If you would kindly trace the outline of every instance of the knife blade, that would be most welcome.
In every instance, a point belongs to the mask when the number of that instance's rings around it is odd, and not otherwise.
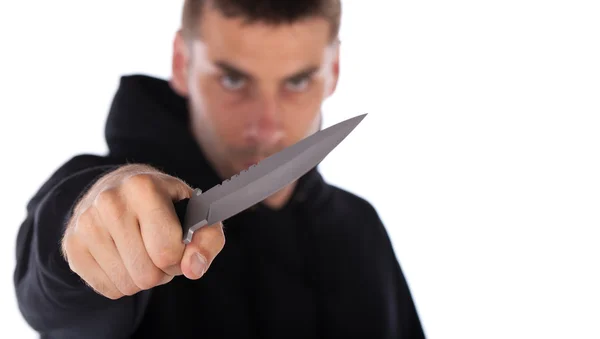
[[[336,124],[313,134],[253,165],[203,193],[199,188],[195,190],[191,198],[178,201],[174,203],[183,231],[183,242],[188,244],[196,231],[204,226],[222,222],[263,200],[299,178],[317,165],[354,130],[367,114],[362,114]]]

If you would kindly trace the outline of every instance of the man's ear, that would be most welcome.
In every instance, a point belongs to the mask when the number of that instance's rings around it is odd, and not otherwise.
[[[332,67],[332,78],[328,96],[331,96],[335,91],[337,87],[339,77],[340,69],[340,42],[338,41],[334,47],[335,51],[334,50],[334,55],[331,67]]]
[[[173,42],[172,67],[172,76],[169,83],[175,92],[182,96],[186,97],[188,94],[188,85],[187,81],[188,77],[189,57],[190,53],[183,37],[181,30],[178,30],[175,35]]]

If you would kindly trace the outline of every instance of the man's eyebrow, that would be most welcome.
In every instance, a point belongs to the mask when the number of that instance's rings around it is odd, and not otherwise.
[[[250,73],[235,66],[227,62],[218,60],[214,64],[223,71],[234,75],[248,79],[252,79],[254,78]],[[300,79],[311,76],[318,71],[320,67],[316,65],[312,65],[295,73],[285,77],[285,81]]]
[[[304,78],[309,77],[318,71],[321,68],[318,66],[310,66],[285,78],[286,81],[300,79]]]
[[[227,73],[234,74],[234,75],[250,79],[253,77],[250,73],[240,69],[224,61],[216,61],[215,64],[218,67],[223,71]]]

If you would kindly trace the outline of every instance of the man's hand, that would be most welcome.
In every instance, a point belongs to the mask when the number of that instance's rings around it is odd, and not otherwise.
[[[126,165],[100,179],[86,194],[77,205],[63,237],[62,252],[71,267],[86,283],[100,294],[112,299],[117,299],[170,282],[174,276],[183,275],[190,279],[197,279],[201,277],[224,246],[225,240],[221,224],[207,226],[195,232],[191,243],[186,246],[183,242],[182,227],[175,211],[173,201],[191,197],[193,190],[185,182],[143,165]]]

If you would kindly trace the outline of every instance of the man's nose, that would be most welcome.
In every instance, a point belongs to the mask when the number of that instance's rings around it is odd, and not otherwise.
[[[265,143],[269,144],[278,142],[278,139],[281,138],[282,133],[281,129],[282,125],[280,110],[277,98],[270,96],[263,96],[256,104],[254,118],[248,134],[249,137],[261,143]]]

